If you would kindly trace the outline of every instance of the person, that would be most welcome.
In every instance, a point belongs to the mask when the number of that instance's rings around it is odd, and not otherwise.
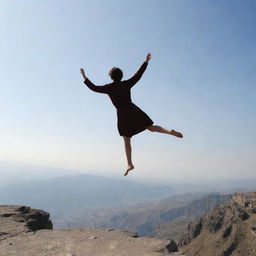
[[[85,85],[90,89],[95,92],[107,94],[115,107],[117,111],[117,122],[119,134],[123,137],[124,141],[127,163],[129,164],[125,170],[124,176],[128,175],[129,171],[133,170],[134,166],[132,160],[132,155],[131,140],[132,136],[141,132],[147,129],[152,132],[157,132],[171,135],[175,136],[179,138],[183,138],[183,135],[181,133],[174,130],[169,130],[157,125],[154,125],[154,123],[148,115],[132,102],[131,97],[131,90],[134,85],[139,81],[146,69],[151,58],[151,54],[148,53],[144,62],[136,73],[130,79],[121,81],[123,77],[123,73],[120,68],[114,67],[109,71],[109,75],[112,80],[112,82],[108,84],[100,86],[97,86],[92,83],[85,74],[83,67],[79,70],[84,80]]]

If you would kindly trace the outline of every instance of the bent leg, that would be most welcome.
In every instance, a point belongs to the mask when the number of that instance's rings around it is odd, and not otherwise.
[[[124,141],[125,145],[125,149],[126,155],[128,166],[125,172],[124,176],[128,175],[129,171],[133,169],[134,169],[134,167],[132,163],[132,157],[131,153],[132,155],[131,142],[131,138],[129,137],[123,136]]]
[[[168,130],[160,126],[156,125],[153,125],[146,127],[149,131],[154,132],[156,132],[168,134],[181,138],[183,138],[183,135],[181,133],[174,130]]]

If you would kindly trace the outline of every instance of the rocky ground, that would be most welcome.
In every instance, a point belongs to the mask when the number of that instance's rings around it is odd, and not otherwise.
[[[124,256],[128,255],[149,256],[158,256],[171,253],[174,255],[185,255],[181,253],[175,252],[176,246],[174,241],[151,238],[139,237],[134,233],[110,229],[88,229],[82,228],[62,230],[52,230],[52,224],[49,218],[49,214],[43,211],[29,208],[24,206],[0,206],[0,256],[88,256]]]

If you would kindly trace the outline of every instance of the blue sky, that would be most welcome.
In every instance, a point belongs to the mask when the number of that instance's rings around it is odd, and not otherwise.
[[[148,52],[152,52],[152,59],[142,79],[134,88],[132,93],[134,103],[140,107],[158,124],[171,129],[179,130],[185,135],[183,140],[146,131],[133,137],[135,170],[132,179],[186,180],[217,177],[255,177],[256,155],[256,77],[255,73],[256,63],[256,5],[255,1],[183,0],[97,1],[49,1],[5,1],[0,2],[0,23],[1,79],[0,110],[1,115],[0,136],[0,160],[12,160],[41,165],[77,169],[104,175],[121,176],[126,165],[122,139],[118,134],[116,126],[116,113],[107,96],[91,92],[84,86],[78,70],[83,66],[87,75],[94,83],[100,85],[110,82],[108,72],[111,67],[117,66],[123,69],[125,79],[134,74],[144,60]]]

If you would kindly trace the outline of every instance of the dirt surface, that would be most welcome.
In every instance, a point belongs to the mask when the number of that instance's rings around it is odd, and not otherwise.
[[[41,230],[34,233],[26,233],[3,240],[0,244],[0,256],[15,256],[19,255],[34,256],[48,256],[52,255],[57,256],[83,256],[87,255],[108,256],[124,256],[128,255],[149,256],[153,256],[162,255],[170,241],[150,238],[135,238],[133,233],[125,232],[114,230],[101,230],[79,229],[74,229],[72,230]]]
[[[49,214],[43,211],[21,206],[0,206],[0,256],[88,256],[126,256],[130,255],[139,256],[154,256],[168,254],[170,255],[171,247],[171,241],[167,240],[151,238],[139,237],[134,233],[124,231],[109,229],[89,229],[83,228],[56,230],[46,229],[51,227],[49,218]],[[39,224],[39,229],[35,230],[35,223]],[[179,253],[171,253],[174,255],[184,255]]]

